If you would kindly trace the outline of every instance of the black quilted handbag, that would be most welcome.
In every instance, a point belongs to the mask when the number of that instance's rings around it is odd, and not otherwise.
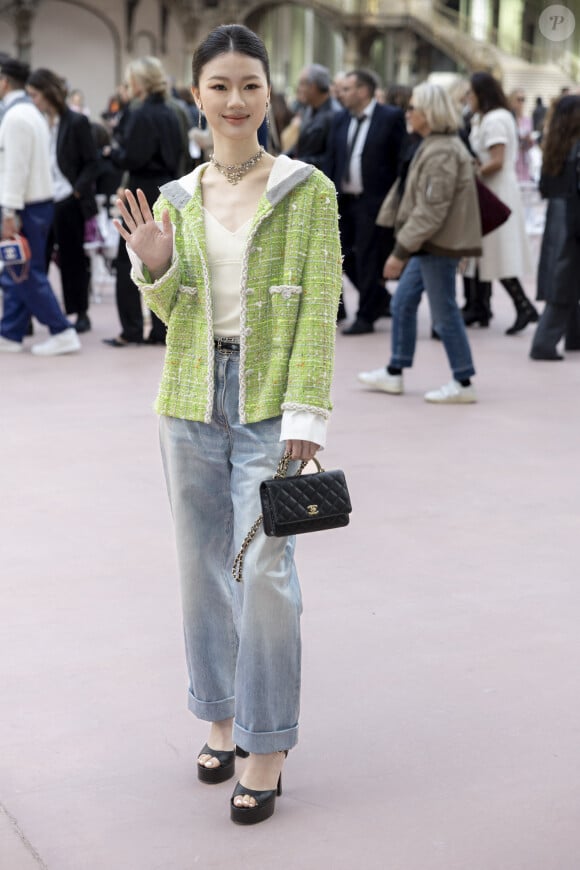
[[[248,546],[263,522],[265,535],[280,537],[347,526],[352,508],[344,473],[340,470],[324,471],[317,459],[313,459],[318,469],[316,473],[300,476],[308,462],[302,462],[296,476],[286,477],[290,456],[286,452],[280,461],[275,477],[260,483],[260,495],[263,513],[258,517],[244,541],[234,563],[232,571],[234,578],[239,582],[242,578],[243,559]]]

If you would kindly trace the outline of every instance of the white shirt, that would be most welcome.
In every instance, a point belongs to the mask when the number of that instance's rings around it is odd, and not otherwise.
[[[361,159],[369,129],[373,112],[377,103],[376,99],[373,98],[363,112],[364,120],[360,127],[350,162],[350,178],[348,182],[343,181],[341,185],[341,192],[352,194],[359,194],[363,192],[363,188],[361,164]],[[349,147],[355,134],[357,126],[357,117],[353,116],[351,119],[347,135],[347,147]]]
[[[207,252],[212,292],[214,337],[240,336],[241,305],[239,288],[241,277],[241,264],[251,224],[251,218],[234,232],[227,229],[208,210],[203,208]]]
[[[24,102],[10,108],[11,103],[26,95],[22,89],[8,92],[4,99],[5,113],[0,124],[0,206],[21,211],[26,204],[53,200],[53,187],[50,166],[49,130],[46,120],[31,102]]]
[[[55,202],[60,202],[68,198],[74,191],[73,187],[60,169],[57,158],[57,145],[59,125],[59,119],[56,119],[50,129],[50,149],[51,169],[54,187],[54,198]]]

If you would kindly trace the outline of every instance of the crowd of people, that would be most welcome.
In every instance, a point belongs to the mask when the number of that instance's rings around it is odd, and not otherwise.
[[[398,396],[404,392],[403,371],[414,363],[419,303],[427,295],[434,333],[448,357],[452,380],[424,395],[431,404],[471,404],[477,399],[468,329],[490,325],[492,281],[499,281],[514,303],[515,321],[506,333],[511,336],[539,320],[531,351],[533,360],[558,360],[560,339],[568,350],[580,350],[578,265],[580,246],[580,95],[562,95],[541,120],[537,137],[520,110],[521,91],[510,101],[491,74],[479,71],[452,90],[431,82],[381,91],[374,73],[356,68],[334,79],[321,64],[308,65],[300,74],[296,102],[291,108],[271,90],[269,58],[260,38],[241,24],[216,27],[193,53],[191,94],[171,90],[159,59],[143,57],[128,64],[125,87],[109,104],[100,124],[92,125],[80,93],[72,100],[59,73],[0,57],[0,199],[3,241],[26,237],[30,252],[23,262],[7,262],[0,277],[3,299],[0,352],[21,352],[33,318],[49,328],[50,338],[32,346],[33,353],[46,356],[78,352],[81,334],[91,330],[85,229],[95,217],[97,195],[117,195],[116,299],[121,331],[105,343],[116,350],[147,343],[167,346],[157,401],[163,464],[174,523],[180,577],[191,712],[210,725],[208,738],[196,757],[197,778],[207,786],[232,778],[238,755],[248,759],[228,805],[233,822],[256,825],[274,814],[284,760],[299,738],[301,595],[294,558],[295,538],[256,534],[261,480],[273,476],[283,453],[292,474],[325,447],[337,325],[348,317],[341,295],[345,275],[359,292],[356,316],[341,332],[350,339],[371,334],[379,317],[392,317],[389,364],[358,375],[364,387]],[[531,164],[524,159],[541,137],[543,153],[540,187],[549,204],[540,266],[542,317],[521,285],[530,265],[518,179],[528,184]],[[484,234],[480,184],[503,203],[504,223]],[[65,316],[46,276],[55,250],[61,274]],[[230,568],[241,546],[245,556],[244,581],[236,584]],[[464,265],[465,305],[460,309],[456,291],[459,266]],[[151,331],[145,339],[142,299],[151,311]],[[386,282],[397,282],[392,297]]]
[[[41,236],[28,227],[32,258],[28,267],[2,270],[3,316],[0,325],[0,348],[5,351],[21,351],[23,339],[32,332],[32,316],[48,327],[52,339],[34,346],[34,353],[67,353],[80,349],[79,335],[90,330],[91,263],[86,246],[97,212],[97,198],[110,218],[115,197],[141,188],[152,206],[162,185],[211,159],[213,136],[188,87],[173,87],[158,58],[142,58],[129,63],[124,80],[95,122],[79,89],[69,91],[59,73],[43,68],[32,70],[16,59],[4,56],[2,62],[0,116],[7,115],[1,136],[7,147],[0,191],[4,240],[25,229],[31,210],[43,208],[48,216]],[[418,123],[412,88],[396,85],[383,90],[374,74],[363,68],[332,76],[327,68],[314,62],[301,71],[293,101],[272,90],[268,113],[257,138],[269,153],[285,155],[322,170],[334,183],[338,196],[344,274],[359,292],[357,314],[341,331],[356,336],[373,333],[377,319],[393,315],[393,338],[398,335],[400,305],[392,299],[386,282],[400,280],[399,300],[416,265],[411,254],[424,258],[423,239],[418,251],[407,251],[410,270],[400,275],[386,265],[396,246],[395,213],[385,219],[386,199],[396,185],[401,200],[411,165],[415,173],[421,154],[442,131]],[[574,241],[563,242],[566,180],[550,183],[542,173],[542,158],[554,147],[548,135],[551,123],[559,124],[561,99],[567,98],[572,116],[578,96],[564,92],[549,108],[537,97],[532,115],[525,112],[526,94],[520,87],[506,96],[497,80],[487,73],[476,73],[468,80],[459,79],[446,91],[454,114],[445,130],[463,142],[477,176],[512,210],[507,223],[481,239],[477,254],[459,256],[465,297],[461,316],[466,327],[488,327],[491,317],[492,282],[499,281],[514,302],[515,321],[507,331],[511,335],[538,321],[539,311],[523,290],[523,277],[530,277],[532,265],[522,206],[522,186],[537,186],[548,200],[547,219],[538,275],[537,299],[550,304],[531,350],[532,359],[562,357],[554,346],[548,351],[543,336],[547,316],[554,318],[554,299],[569,298],[568,288],[552,290],[558,284],[557,253],[565,247],[567,259],[573,261]],[[133,281],[125,243],[121,238],[114,266],[119,333],[103,341],[114,348],[146,344],[166,344],[166,327],[152,311],[147,337],[141,296]],[[373,381],[372,372],[360,373],[362,383],[392,392],[397,366],[391,359],[390,371]],[[45,276],[51,259],[60,267],[63,312]],[[23,150],[19,145],[31,122],[33,105],[45,119],[46,130],[33,115],[37,130],[34,147]],[[432,310],[433,332],[450,354],[429,291],[432,281],[424,282]],[[443,220],[432,194],[421,205]],[[342,297],[337,316],[338,323],[348,318]],[[573,158],[568,154],[568,169],[559,169],[570,182]],[[472,228],[477,227],[478,209],[466,216]],[[573,121],[566,147],[573,151],[575,130]],[[569,334],[565,349],[572,350],[578,340]],[[427,174],[437,188],[445,179],[432,179],[432,170]],[[473,390],[457,394],[476,400]],[[35,297],[43,286],[40,309]]]

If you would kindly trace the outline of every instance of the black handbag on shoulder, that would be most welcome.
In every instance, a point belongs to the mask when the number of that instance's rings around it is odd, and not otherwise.
[[[347,526],[352,508],[344,472],[340,470],[325,471],[316,459],[317,472],[302,476],[302,472],[308,463],[304,460],[295,476],[285,477],[291,456],[285,453],[273,478],[260,483],[260,496],[263,512],[257,519],[245,539],[235,560],[232,572],[236,581],[242,581],[243,559],[248,546],[263,522],[265,535],[280,537]]]

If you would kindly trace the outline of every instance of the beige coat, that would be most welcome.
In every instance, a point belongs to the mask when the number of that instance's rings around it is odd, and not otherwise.
[[[442,256],[458,257],[477,256],[481,253],[481,221],[472,159],[467,149],[456,134],[432,134],[426,137],[418,149],[410,165],[403,197],[399,197],[399,181],[395,182],[379,211],[376,224],[395,228],[396,242],[393,254],[403,261],[420,251]]]

